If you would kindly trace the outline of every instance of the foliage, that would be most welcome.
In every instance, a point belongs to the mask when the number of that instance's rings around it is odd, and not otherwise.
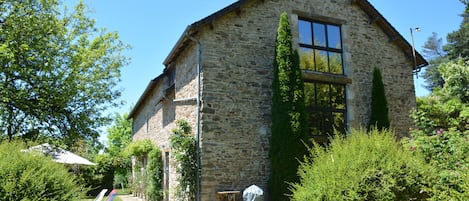
[[[0,121],[0,137],[11,139],[18,137],[29,139],[36,139],[44,136],[64,140],[69,146],[77,139],[85,139],[96,140],[99,135],[99,128],[109,122],[109,118],[102,113],[109,107],[117,105],[116,99],[121,95],[115,88],[120,76],[120,68],[127,64],[127,58],[120,53],[128,47],[120,41],[117,33],[95,28],[94,19],[88,19],[85,5],[81,2],[70,12],[66,10],[60,10],[62,1],[52,0],[31,0],[25,1],[7,0],[0,3]]]
[[[120,115],[116,114],[113,125],[108,128],[108,135],[107,149],[104,151],[107,153],[113,158],[114,163],[113,163],[115,171],[114,185],[120,184],[121,187],[124,187],[128,182],[129,175],[131,167],[130,157],[124,154],[125,148],[130,144],[132,135],[131,130],[132,122],[127,118],[129,114]]]
[[[431,133],[427,133],[422,130],[415,130],[411,132],[412,138],[408,140],[404,140],[407,149],[411,150],[418,156],[437,169],[438,175],[434,182],[435,184],[432,189],[433,193],[433,200],[469,200],[469,184],[468,180],[469,172],[469,132],[461,133],[463,132],[454,129],[448,130],[438,129]]]
[[[299,180],[296,172],[300,162],[296,159],[303,157],[307,151],[304,143],[307,142],[305,101],[304,94],[304,85],[301,72],[299,65],[299,57],[298,53],[293,51],[291,29],[288,14],[284,12],[281,14],[277,33],[276,46],[274,65],[274,77],[272,85],[273,94],[272,101],[272,134],[270,140],[270,144],[269,155],[271,163],[271,174],[269,180],[270,197],[274,200],[287,200],[286,194],[289,193],[288,182],[295,182]]]
[[[144,139],[146,140],[141,140],[133,142],[130,143],[125,149],[125,155],[128,156],[145,157],[153,148],[154,150],[154,146],[152,143],[149,139]]]
[[[384,86],[380,70],[378,68],[374,68],[373,75],[372,87],[371,102],[371,113],[370,117],[369,128],[376,126],[377,129],[380,130],[389,128],[390,124],[388,114],[388,109]]]
[[[415,110],[411,115],[418,129],[422,130],[427,134],[439,129],[448,130],[453,129],[463,132],[469,129],[469,63],[459,60],[457,63],[453,62],[442,64],[439,70],[445,82],[443,88],[434,91],[427,97],[418,98],[417,101],[418,110]]]
[[[418,110],[413,111],[411,115],[417,127],[411,133],[411,138],[404,141],[407,148],[413,151],[417,156],[421,156],[426,162],[434,167],[438,171],[438,176],[432,189],[433,195],[432,200],[469,200],[469,174],[469,88],[469,63],[461,59],[457,61],[452,61],[441,64],[438,69],[444,81],[442,88],[435,90],[427,97],[417,99],[418,106]]]
[[[439,65],[447,61],[446,54],[443,49],[442,44],[442,39],[438,37],[437,33],[433,32],[431,36],[427,40],[424,45],[422,51],[427,60],[429,60],[429,64],[426,68],[422,75],[425,80],[426,85],[424,87],[431,91],[435,89],[443,87],[444,81],[438,69]]]
[[[465,4],[466,8],[463,14],[462,13],[463,20],[461,24],[459,29],[453,32],[448,34],[447,37],[448,44],[444,46],[444,50],[448,53],[448,57],[453,60],[458,58],[462,58],[468,61],[469,57],[469,4],[466,2],[461,1]]]
[[[420,158],[414,158],[410,152],[403,149],[395,139],[394,135],[386,129],[379,131],[374,129],[367,133],[362,130],[353,130],[349,136],[345,137],[338,135],[331,140],[330,146],[326,148],[317,144],[309,150],[309,156],[305,158],[300,167],[298,172],[301,178],[301,182],[292,185],[292,200],[296,201],[331,200],[423,200],[432,195],[428,192],[431,188],[430,182],[436,173]]]
[[[440,66],[439,70],[445,82],[445,84],[442,89],[444,93],[448,96],[456,98],[462,101],[462,103],[469,103],[469,61],[465,61],[460,59],[455,62],[453,61],[445,63]]]
[[[163,167],[162,154],[160,150],[155,147],[155,149],[151,150],[148,155],[148,163],[146,167],[147,175],[146,173],[147,178],[147,182],[146,193],[148,197],[148,200],[155,201],[159,201],[163,199],[163,191],[162,187],[163,177]]]
[[[196,161],[197,153],[196,143],[196,139],[191,135],[192,129],[188,122],[184,120],[177,120],[176,124],[177,128],[173,129],[170,138],[170,146],[172,150],[172,156],[178,164],[176,167],[176,173],[178,174],[178,178],[177,178],[179,185],[176,191],[176,196],[181,200],[195,200],[196,187],[197,177],[197,172],[198,166]]]
[[[10,201],[17,200],[24,200],[47,201],[51,200],[80,201],[83,196],[83,187],[75,182],[75,176],[69,173],[67,168],[61,164],[55,163],[49,158],[45,157],[38,153],[20,151],[25,148],[24,144],[16,142],[3,142],[0,146],[0,200]]]
[[[113,159],[107,153],[103,153],[98,155],[94,158],[95,166],[85,166],[80,168],[79,176],[84,179],[81,181],[91,190],[86,193],[89,195],[96,195],[103,189],[113,189],[113,184],[115,168]]]
[[[136,141],[129,144],[126,148],[126,156],[134,156],[136,160],[134,168],[135,174],[132,183],[133,190],[137,193],[144,193],[146,198],[150,200],[161,200],[162,196],[162,176],[163,163],[162,161],[161,150],[152,143],[148,138],[144,140]]]

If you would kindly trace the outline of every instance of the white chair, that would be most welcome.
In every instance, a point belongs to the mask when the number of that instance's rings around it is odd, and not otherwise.
[[[107,189],[102,189],[101,191],[94,200],[95,201],[102,201],[103,197],[104,199],[105,193],[109,190]]]

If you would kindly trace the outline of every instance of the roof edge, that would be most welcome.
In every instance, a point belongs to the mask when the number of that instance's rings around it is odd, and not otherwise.
[[[239,0],[224,8],[186,27],[186,28],[168,55],[165,59],[163,63],[167,67],[177,55],[181,48],[183,48],[184,44],[187,40],[187,36],[196,33],[197,29],[206,24],[224,15],[237,9],[250,0]],[[378,25],[383,31],[390,30],[394,36],[397,36],[402,43],[401,45],[398,45],[404,53],[409,54],[409,50],[411,55],[412,47],[410,44],[389,22],[368,0],[351,0],[351,2],[356,4],[369,15],[375,16],[379,16],[379,20],[383,23]],[[415,70],[429,65],[425,58],[416,50],[417,64],[412,68]],[[391,33],[385,33],[389,35]]]
[[[206,24],[218,18],[219,17],[224,15],[237,9],[242,5],[249,0],[239,0],[223,8],[208,16],[200,20],[195,22],[188,26],[186,28],[166,58],[163,63],[167,67],[171,61],[176,55],[178,51],[187,39],[187,35],[192,35],[197,29]]]
[[[165,73],[163,72],[158,76],[150,81],[149,83],[135,105],[132,109],[127,118],[128,119],[132,119],[137,112],[140,108],[145,100],[150,94],[150,93],[161,79],[164,77]]]

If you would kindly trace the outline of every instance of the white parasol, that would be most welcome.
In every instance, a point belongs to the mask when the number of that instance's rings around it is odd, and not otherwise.
[[[51,156],[53,161],[60,163],[68,164],[87,165],[95,165],[95,164],[84,158],[69,151],[56,147],[51,146],[47,143],[35,146],[29,148],[28,151],[36,151],[41,152],[49,156]]]

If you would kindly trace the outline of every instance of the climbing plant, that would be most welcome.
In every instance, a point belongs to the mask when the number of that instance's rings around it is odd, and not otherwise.
[[[150,140],[146,139],[130,143],[125,150],[127,156],[134,156],[137,160],[134,167],[134,176],[132,186],[134,191],[138,193],[143,193],[147,200],[154,201],[158,201],[162,199],[163,195],[162,183],[163,173],[163,165],[161,153],[162,153],[160,149],[154,145]]]
[[[196,144],[196,140],[191,134],[192,129],[188,122],[184,120],[177,120],[176,124],[177,128],[173,129],[170,138],[170,146],[172,150],[172,156],[178,164],[176,167],[176,171],[178,175],[178,181],[179,185],[176,191],[176,195],[179,199],[177,200],[195,200],[196,186],[197,179]]]

